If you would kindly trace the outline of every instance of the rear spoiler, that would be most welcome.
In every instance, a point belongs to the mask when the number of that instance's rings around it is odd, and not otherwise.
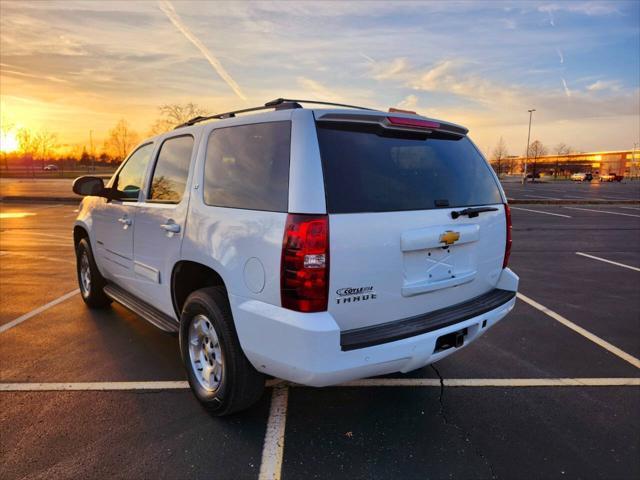
[[[464,136],[468,133],[468,129],[460,126],[448,123],[420,118],[399,116],[392,116],[381,114],[364,114],[342,113],[327,113],[319,116],[316,121],[323,122],[350,123],[369,124],[376,124],[385,129],[392,130],[412,131],[424,133],[438,132],[458,136]]]

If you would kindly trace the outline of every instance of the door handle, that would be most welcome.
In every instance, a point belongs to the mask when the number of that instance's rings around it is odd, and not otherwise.
[[[181,230],[181,226],[176,223],[172,221],[167,221],[169,222],[160,225],[161,228],[168,232],[173,233],[179,233]]]
[[[122,224],[125,228],[131,225],[132,224],[132,220],[127,216],[123,216],[123,217],[118,218],[118,222]]]

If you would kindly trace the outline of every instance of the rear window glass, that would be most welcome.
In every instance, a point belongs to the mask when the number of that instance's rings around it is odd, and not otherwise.
[[[256,210],[277,211],[286,212],[288,205],[288,194],[290,139],[291,126],[289,121],[281,121],[222,128],[214,130],[209,137],[205,167],[204,198],[206,204],[211,205]]]
[[[502,199],[496,182],[487,164],[467,137],[457,138],[436,138],[413,134],[382,134],[379,130],[366,127],[337,126],[318,123],[318,134],[323,167],[328,213],[347,213],[419,210],[443,207],[457,207],[501,203]]]

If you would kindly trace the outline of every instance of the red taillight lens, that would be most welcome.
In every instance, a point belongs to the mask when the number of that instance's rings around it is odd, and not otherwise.
[[[283,307],[302,312],[315,312],[327,310],[328,294],[329,266],[329,228],[327,215],[317,215],[289,214],[286,223],[283,242],[281,265],[281,302]]]
[[[393,125],[402,126],[430,129],[433,128],[435,129],[440,128],[440,123],[436,122],[418,119],[401,117],[387,117],[388,122]]]
[[[503,268],[506,268],[508,265],[512,244],[512,224],[510,208],[508,204],[504,204],[505,209],[506,221],[506,242],[504,258],[503,264]]]

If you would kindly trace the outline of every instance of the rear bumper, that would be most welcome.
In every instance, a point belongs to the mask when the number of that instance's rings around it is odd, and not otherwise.
[[[408,372],[437,361],[458,350],[456,347],[434,353],[436,341],[440,336],[467,328],[464,346],[471,343],[512,310],[515,304],[515,297],[511,296],[505,303],[470,318],[431,331],[389,342],[345,351],[341,345],[341,330],[328,312],[304,314],[260,302],[230,295],[231,303],[239,339],[244,352],[255,368],[264,373],[300,384],[315,386],[326,386],[360,378],[397,372]],[[519,278],[510,270],[505,268],[497,287],[516,292]]]

